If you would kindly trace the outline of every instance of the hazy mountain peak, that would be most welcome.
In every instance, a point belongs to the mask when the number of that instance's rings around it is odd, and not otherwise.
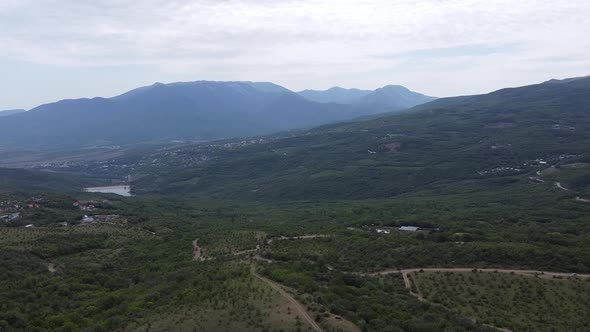
[[[11,110],[6,110],[0,111],[0,117],[12,115],[22,113],[27,111],[23,109],[13,109]]]
[[[368,90],[350,89],[335,87],[323,91],[311,90],[303,90],[298,94],[309,100],[325,103],[336,103],[353,105],[354,107],[365,110],[362,114],[373,114],[388,111],[402,110],[424,103],[434,100],[435,98],[414,92],[403,86],[399,85],[387,85],[372,91]]]
[[[371,90],[349,89],[336,86],[326,90],[304,90],[298,93],[301,96],[309,100],[317,102],[326,103],[353,104],[354,102],[372,92]]]
[[[362,115],[348,105],[323,104],[310,101],[283,87],[269,82],[234,81],[230,82],[208,81],[192,81],[194,82],[158,83],[131,90],[113,98],[73,99],[42,105],[18,117],[5,117],[0,122],[0,146],[14,147],[19,146],[73,146],[103,144],[126,144],[177,139],[188,140],[203,140],[256,135],[291,129],[302,128],[349,119]]]
[[[588,76],[584,76],[571,78],[561,79],[552,79],[545,82],[542,83],[544,84],[554,84],[569,83],[577,81],[582,81],[589,80],[590,82],[590,75]]]
[[[376,91],[379,90],[384,90],[401,91],[410,91],[409,89],[403,86],[399,85],[387,85],[380,88],[376,89]]]

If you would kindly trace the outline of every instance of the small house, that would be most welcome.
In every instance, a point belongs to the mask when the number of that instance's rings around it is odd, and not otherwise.
[[[95,220],[92,216],[84,215],[84,216],[81,220],[82,223],[91,223],[95,221]]]

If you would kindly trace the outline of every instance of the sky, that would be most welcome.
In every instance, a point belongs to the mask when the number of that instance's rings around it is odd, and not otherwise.
[[[205,80],[237,81],[271,81],[296,91],[304,89],[325,89],[335,86],[371,89],[390,84],[399,84],[419,92],[439,97],[483,93],[506,87],[538,83],[549,79],[590,75],[590,0],[244,0],[0,0],[0,109],[31,108],[40,104],[68,98],[114,96],[136,87],[162,82]]]

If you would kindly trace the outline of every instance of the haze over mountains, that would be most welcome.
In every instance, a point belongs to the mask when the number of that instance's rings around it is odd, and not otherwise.
[[[23,109],[15,109],[13,110],[6,110],[0,111],[0,117],[7,116],[20,113],[27,111]]]
[[[300,95],[312,101],[324,103],[334,103],[351,105],[365,110],[365,113],[372,114],[388,111],[402,110],[437,99],[436,98],[424,95],[410,90],[402,86],[396,85],[389,85],[372,91],[370,90],[347,89],[336,87],[323,91],[313,90],[306,90],[299,92]]]
[[[93,145],[126,144],[171,140],[205,140],[272,133],[278,131],[308,127],[386,111],[395,111],[432,100],[433,99],[400,87],[386,87],[356,98],[360,94],[348,91],[350,97],[336,100],[313,101],[274,83],[196,81],[192,82],[165,84],[158,83],[136,89],[112,98],[101,98],[65,100],[39,106],[27,112],[10,112],[0,122],[0,148],[47,147],[75,147]]]

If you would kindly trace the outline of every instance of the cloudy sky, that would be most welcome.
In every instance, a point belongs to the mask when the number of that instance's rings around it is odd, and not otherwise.
[[[345,87],[374,88],[388,84],[400,84],[435,97],[488,92],[502,87],[522,85],[557,78],[590,75],[590,0],[257,0],[0,0],[0,109],[30,108],[42,103],[68,98],[116,95],[134,87],[160,82],[200,80],[237,80],[272,81],[294,90],[307,88],[322,89],[337,85]]]

